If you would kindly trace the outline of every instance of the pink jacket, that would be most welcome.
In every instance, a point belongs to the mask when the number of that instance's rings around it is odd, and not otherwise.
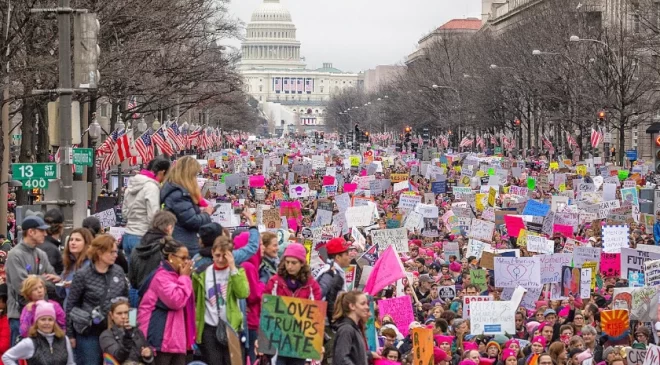
[[[245,271],[250,289],[250,294],[246,300],[247,308],[247,321],[248,329],[253,330],[258,330],[260,323],[260,319],[261,303],[265,284],[259,280],[259,269],[261,262],[261,252],[259,249],[256,254],[251,257],[245,262],[240,265]],[[234,238],[234,249],[239,249],[247,245],[249,240],[249,232],[243,232]]]
[[[181,276],[164,260],[154,274],[143,296],[138,309],[138,325],[152,347],[159,351],[168,353],[183,354],[190,350],[195,342],[195,306],[193,292],[192,281],[189,276]]]
[[[34,318],[35,314],[36,308],[35,302],[32,302],[25,307],[24,307],[21,313],[20,318],[20,324],[19,333],[22,338],[27,338],[29,329],[35,322]],[[56,321],[60,328],[65,329],[66,327],[66,315],[60,304],[52,300],[48,300],[49,303],[53,305],[55,310],[56,316]],[[27,310],[29,305],[31,309]]]

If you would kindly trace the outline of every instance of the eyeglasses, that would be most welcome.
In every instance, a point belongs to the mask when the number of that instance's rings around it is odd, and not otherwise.
[[[188,256],[180,257],[182,256],[173,255],[172,256],[176,257],[185,262],[186,261],[188,261],[192,259]]]
[[[112,255],[118,255],[118,250],[109,250],[111,251],[106,251],[106,253],[110,253]]]
[[[129,299],[127,297],[119,296],[120,297],[116,297],[110,300],[111,304],[115,304],[119,302],[129,302]]]

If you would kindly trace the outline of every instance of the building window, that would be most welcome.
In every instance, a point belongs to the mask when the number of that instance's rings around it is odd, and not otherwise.
[[[107,117],[108,115],[108,106],[107,104],[103,104],[100,109],[100,116],[103,117]]]
[[[320,88],[320,92],[323,93],[324,92],[324,88],[322,85]]]
[[[259,88],[259,92],[260,92],[264,91],[262,90],[263,88],[264,87],[260,85]]]
[[[259,101],[262,101],[262,96],[259,96]]]

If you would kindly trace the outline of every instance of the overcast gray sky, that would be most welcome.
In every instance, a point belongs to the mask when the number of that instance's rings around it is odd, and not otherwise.
[[[407,55],[413,51],[419,39],[433,29],[454,18],[481,17],[481,0],[279,0],[290,11],[297,30],[298,40],[302,42],[301,55],[305,57],[308,68],[320,68],[323,62],[332,62],[334,66],[345,71],[356,72],[382,65],[401,63]],[[232,15],[248,23],[252,13],[264,0],[230,0],[229,9]],[[239,46],[241,42],[233,41],[230,45]]]

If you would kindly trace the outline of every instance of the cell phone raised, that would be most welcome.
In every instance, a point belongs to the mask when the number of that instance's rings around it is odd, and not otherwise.
[[[132,327],[136,327],[137,317],[137,310],[136,308],[133,308],[129,309],[129,325]]]

